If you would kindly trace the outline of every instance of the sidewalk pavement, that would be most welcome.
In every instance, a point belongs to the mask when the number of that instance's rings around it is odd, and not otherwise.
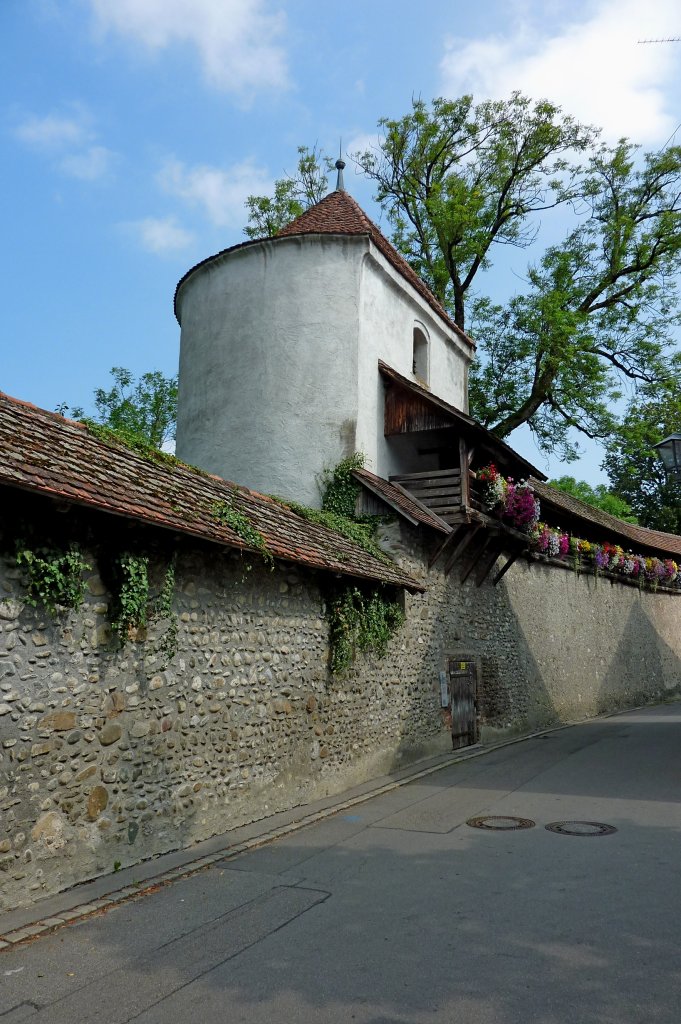
[[[46,916],[35,930],[18,919],[0,956],[0,1020],[6,1024],[180,1024],[199,1016],[203,1024],[429,1024],[462,1020],[474,1024],[678,1024],[681,1001],[681,704],[669,702],[542,732],[505,744],[429,761],[339,796],[222,836],[195,848],[75,889],[34,909]]]
[[[416,762],[409,766],[326,798],[275,814],[197,843],[190,847],[166,854],[91,880],[29,906],[0,913],[0,952],[78,919],[84,918],[126,901],[137,900],[180,878],[186,878],[219,861],[223,861],[282,837],[370,799],[442,770],[450,766],[526,740],[532,737],[569,728],[573,722],[529,734],[524,734],[486,746],[480,744]]]

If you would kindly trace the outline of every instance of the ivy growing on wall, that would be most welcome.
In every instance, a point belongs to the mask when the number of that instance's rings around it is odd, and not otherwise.
[[[175,555],[171,558],[165,570],[159,593],[153,600],[150,595],[149,556],[128,552],[118,557],[115,562],[113,591],[114,611],[111,620],[112,630],[123,646],[135,631],[143,629],[152,622],[166,621],[166,628],[157,640],[154,650],[162,659],[162,669],[168,665],[177,652],[179,626],[173,608],[175,592]]]
[[[375,539],[377,517],[361,519],[351,519],[343,515],[330,511],[314,509],[297,503],[293,501],[288,501],[284,504],[302,518],[327,528],[341,534],[381,561],[389,563],[390,559],[378,546]],[[337,556],[340,561],[345,561],[347,557],[340,551]]]
[[[26,602],[33,607],[44,606],[50,613],[55,614],[59,608],[77,608],[83,603],[85,592],[85,584],[82,574],[90,567],[75,544],[64,550],[41,548],[33,549],[20,542],[17,547],[16,563],[24,572],[26,587]]]
[[[379,585],[361,590],[354,583],[336,590],[327,601],[327,618],[329,625],[330,665],[331,671],[338,674],[350,666],[357,652],[372,651],[380,657],[384,655],[391,635],[404,622],[404,614],[400,605]],[[357,515],[356,508],[360,486],[352,472],[364,467],[366,460],[364,453],[357,452],[322,473],[320,482],[322,491],[322,510],[313,509],[291,501],[282,502],[299,516],[343,535],[383,562],[390,563],[390,559],[380,548],[376,540],[376,528],[381,519],[375,516]],[[344,562],[346,555],[339,551],[338,559]]]
[[[360,488],[358,483],[353,476],[353,471],[364,468],[366,461],[366,455],[362,452],[356,452],[340,462],[333,468],[325,469],[321,475],[322,509],[349,519],[356,519],[356,503]]]
[[[157,597],[151,598],[148,554],[125,550],[109,558],[108,585],[112,595],[109,617],[113,634],[122,646],[152,621],[166,622],[166,628],[154,645],[154,653],[161,656],[165,667],[177,653],[178,623],[173,608],[175,589],[175,557],[167,564]],[[391,634],[404,620],[402,609],[383,586],[350,585],[335,589],[326,606],[330,632],[331,668],[336,673],[348,667],[357,652],[371,651],[384,655]],[[16,562],[24,571],[28,604],[42,605],[54,614],[61,607],[77,608],[83,603],[86,587],[82,574],[91,568],[76,545],[33,548],[24,542],[17,547]],[[298,515],[342,534],[382,561],[390,561],[374,540],[378,517],[356,517],[355,510],[359,486],[351,474],[364,465],[365,457],[357,453],[324,474],[323,509],[317,510],[293,503],[286,503]],[[237,506],[234,497],[213,504],[211,511],[216,521],[230,527],[248,547],[258,552],[268,565],[273,566],[275,561],[263,535]],[[340,550],[338,560],[348,557]]]
[[[114,570],[115,583],[114,594],[114,611],[110,621],[112,629],[123,646],[133,630],[145,627],[147,623],[149,598],[148,557],[128,552],[121,555],[116,559]]]
[[[173,611],[173,605],[175,593],[175,556],[173,556],[166,569],[160,591],[152,606],[152,617],[157,620],[167,621],[167,628],[160,637],[156,646],[156,653],[160,655],[162,659],[161,669],[165,669],[177,652],[178,646],[178,624],[177,617]]]
[[[357,586],[350,584],[332,596],[327,603],[327,617],[329,624],[330,654],[330,668],[336,674],[349,667],[357,652],[372,651],[380,657],[386,653],[390,637],[404,622],[404,612],[398,602],[386,596],[382,589],[376,588],[365,594]]]
[[[356,504],[360,486],[352,475],[353,471],[365,467],[366,456],[362,453],[358,452],[341,461],[337,466],[326,470],[322,473],[320,481],[322,492],[322,509],[314,509],[289,500],[275,499],[304,519],[339,533],[355,543],[373,556],[386,563],[390,563],[389,557],[381,550],[376,541],[376,529],[381,517],[356,515]],[[341,551],[338,555],[339,561],[344,561],[347,557]]]

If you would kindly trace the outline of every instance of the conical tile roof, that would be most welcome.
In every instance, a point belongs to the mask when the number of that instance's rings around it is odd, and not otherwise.
[[[368,235],[375,246],[402,277],[421,295],[447,326],[473,348],[474,343],[451,319],[444,308],[426,285],[362,209],[353,197],[344,190],[338,190],[330,193],[278,232],[277,237],[310,234],[329,234]]]

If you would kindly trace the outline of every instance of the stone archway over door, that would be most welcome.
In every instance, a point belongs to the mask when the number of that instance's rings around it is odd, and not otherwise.
[[[477,715],[477,666],[475,660],[448,659],[448,677],[452,726],[452,740],[454,749],[475,744],[479,738]]]

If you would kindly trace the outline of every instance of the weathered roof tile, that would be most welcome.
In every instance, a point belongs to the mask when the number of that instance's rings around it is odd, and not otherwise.
[[[585,522],[585,531],[590,523],[609,531],[613,540],[631,541],[633,545],[664,554],[681,557],[681,536],[651,529],[628,523],[600,509],[594,507],[569,494],[531,477],[530,482],[542,504],[550,505],[554,510],[578,517]]]
[[[383,499],[390,506],[396,510],[405,513],[408,518],[443,533],[450,533],[450,528],[446,522],[430,510],[426,508],[424,504],[406,491],[395,486],[390,482],[364,469],[353,471],[354,477],[371,491]]]
[[[418,590],[424,589],[396,565],[384,563],[338,533],[306,520],[276,500],[191,468],[176,460],[146,458],[121,444],[98,439],[83,425],[0,393],[0,483],[90,507],[234,548],[254,551],[230,526],[220,523],[214,513],[215,505],[225,502],[246,516],[250,524],[261,533],[272,556],[320,570]]]

